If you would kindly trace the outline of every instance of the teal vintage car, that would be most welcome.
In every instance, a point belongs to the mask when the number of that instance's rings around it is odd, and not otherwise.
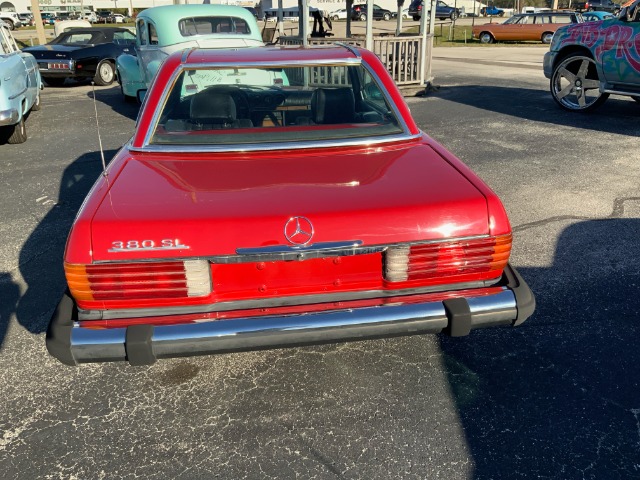
[[[200,5],[174,5],[154,7],[141,11],[136,20],[136,44],[133,54],[123,54],[116,59],[117,78],[126,99],[137,98],[138,91],[147,89],[163,61],[171,54],[184,49],[196,48],[238,48],[263,46],[262,36],[254,16],[246,9],[237,6],[204,4]]]
[[[35,58],[30,54],[21,52],[11,34],[9,25],[0,21],[0,143],[6,143],[17,144],[25,142],[27,138],[25,123],[25,116],[32,110],[40,110],[40,91],[42,87],[42,82]]]

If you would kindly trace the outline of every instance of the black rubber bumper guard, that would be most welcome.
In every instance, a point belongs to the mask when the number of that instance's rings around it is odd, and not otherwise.
[[[66,365],[75,366],[79,364],[73,354],[72,333],[77,316],[77,310],[74,302],[67,291],[63,296],[53,315],[47,332],[46,343],[49,353]],[[149,365],[155,362],[158,356],[154,352],[153,343],[154,325],[135,325],[126,328],[124,340],[124,351],[116,354],[98,342],[92,347],[100,361],[119,361],[126,360],[132,365]],[[521,325],[535,311],[535,298],[527,284],[513,267],[507,264],[500,285],[507,288],[515,298],[515,318],[508,321],[513,326]],[[468,335],[474,327],[470,305],[466,298],[455,298],[442,301],[446,315],[446,321],[433,329],[432,333],[442,332],[454,337]],[[402,333],[385,334],[368,330],[365,334],[345,334],[344,338],[326,340],[316,339],[295,342],[295,337],[279,344],[275,342],[253,345],[249,344],[244,347],[222,349],[209,353],[218,353],[284,346],[306,345],[313,344],[423,333],[429,333],[429,328],[415,326],[411,326]],[[486,323],[480,326],[488,326],[492,323]],[[499,321],[496,325],[505,324]]]

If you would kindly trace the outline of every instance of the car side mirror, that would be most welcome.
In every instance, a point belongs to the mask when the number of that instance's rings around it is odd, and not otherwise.
[[[147,89],[141,89],[137,91],[137,99],[140,104],[142,103],[146,95],[147,91]]]

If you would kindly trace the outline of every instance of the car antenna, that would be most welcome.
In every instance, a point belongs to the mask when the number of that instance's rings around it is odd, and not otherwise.
[[[97,105],[95,91],[95,85],[93,81],[91,83],[92,87],[93,99],[95,114],[99,146],[101,158],[103,169],[102,173],[104,177],[107,177],[106,165],[101,137],[98,116]]]

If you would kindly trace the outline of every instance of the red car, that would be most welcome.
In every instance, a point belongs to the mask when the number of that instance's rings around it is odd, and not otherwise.
[[[69,235],[63,263],[69,287],[52,318],[47,337],[48,351],[65,364],[125,360],[137,366],[163,358],[403,335],[444,332],[457,337],[479,327],[520,324],[533,313],[535,302],[531,290],[508,262],[512,241],[510,224],[500,199],[469,168],[418,128],[391,77],[373,52],[347,46],[325,46],[313,48],[258,48],[231,50],[186,50],[166,58],[145,98],[132,140],[115,156],[86,199]]]

